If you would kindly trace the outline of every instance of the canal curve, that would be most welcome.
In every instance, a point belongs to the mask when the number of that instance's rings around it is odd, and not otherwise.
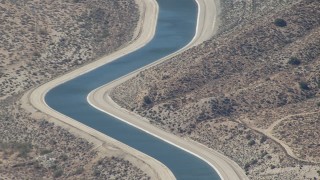
[[[219,175],[214,170],[211,166],[198,158],[178,148],[148,134],[104,113],[92,107],[87,101],[87,95],[93,90],[131,72],[177,51],[185,46],[192,40],[195,35],[196,30],[198,9],[195,0],[157,0],[159,7],[159,11],[156,30],[154,37],[147,45],[141,48],[136,51],[95,69],[57,86],[49,91],[45,97],[46,103],[53,109],[82,123],[130,146],[160,161],[170,169],[177,179],[195,179],[199,180],[204,179],[220,179]]]

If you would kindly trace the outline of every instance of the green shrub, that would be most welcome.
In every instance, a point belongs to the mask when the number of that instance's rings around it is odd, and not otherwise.
[[[19,152],[19,156],[22,157],[27,157],[28,153],[32,151],[31,150],[33,147],[31,143],[17,143],[16,145]]]
[[[257,159],[253,159],[250,163],[251,165],[255,165],[258,161]]]
[[[250,140],[248,143],[248,145],[253,146],[256,142],[254,140]]]
[[[252,160],[251,161],[246,163],[244,167],[245,171],[248,171],[250,167],[250,166],[255,165],[258,161],[259,160],[254,159]]]
[[[43,155],[48,154],[52,152],[52,150],[47,149],[43,149],[40,151],[40,155]]]
[[[248,163],[246,163],[244,167],[245,171],[248,171],[250,167],[250,164]]]
[[[57,167],[59,166],[57,164],[53,164],[49,167],[53,169],[54,170],[56,170],[61,167]]]
[[[33,52],[33,56],[38,57],[42,56],[41,55],[38,51],[34,51],[36,52]]]
[[[264,143],[267,139],[267,136],[263,135],[260,140],[260,143]]]
[[[69,158],[68,157],[66,154],[62,154],[61,156],[60,154],[60,159],[64,161],[65,161]]]
[[[93,171],[93,175],[97,177],[99,177],[101,173],[98,169],[94,169]]]
[[[274,24],[279,27],[283,27],[287,26],[287,22],[283,19],[277,18],[276,20],[275,18]]]
[[[267,155],[268,155],[268,152],[266,151],[262,151],[260,157],[263,158]]]
[[[48,33],[46,29],[40,29],[39,33],[41,34],[39,35],[48,35]]]
[[[251,139],[251,135],[249,134],[248,134],[245,136],[247,140],[250,140]]]
[[[294,57],[291,57],[289,61],[288,62],[289,64],[298,66],[299,64],[300,66],[301,62],[298,58]]]
[[[62,176],[63,174],[63,170],[62,169],[58,169],[53,172],[53,176],[56,178]]]
[[[144,104],[148,105],[152,104],[152,101],[149,96],[144,96],[143,100],[144,102]]]
[[[82,174],[82,173],[84,170],[85,169],[81,166],[82,167],[78,167],[75,171],[74,174],[77,175]]]
[[[300,89],[303,90],[310,90],[310,88],[309,88],[307,83],[303,81],[299,83]]]

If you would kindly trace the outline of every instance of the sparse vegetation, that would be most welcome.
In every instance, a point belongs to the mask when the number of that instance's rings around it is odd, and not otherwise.
[[[90,1],[74,0],[66,1],[58,0],[50,2],[46,1],[35,3],[34,0],[30,0],[23,3],[14,1],[4,1],[1,5],[0,11],[3,16],[0,19],[0,33],[2,37],[2,42],[0,46],[0,64],[4,67],[1,70],[5,77],[0,78],[1,92],[0,100],[4,99],[13,93],[18,94],[31,87],[44,82],[55,76],[63,74],[79,66],[90,62],[101,56],[109,53],[115,50],[125,43],[131,40],[138,18],[137,8],[133,1],[129,0],[109,1],[94,0]]]
[[[299,115],[289,117],[283,121],[276,127],[275,126],[274,132],[275,136],[283,141],[287,142],[287,143],[294,151],[300,153],[299,157],[309,160],[318,161],[320,160],[320,152],[317,145],[319,142],[318,138],[313,138],[313,134],[318,132],[318,130],[320,127],[319,123],[320,117],[319,109],[314,109],[314,112],[306,113],[302,113]],[[288,136],[289,132],[293,135]]]

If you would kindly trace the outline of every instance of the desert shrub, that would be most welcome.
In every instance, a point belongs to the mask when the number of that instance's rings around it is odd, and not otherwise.
[[[60,154],[60,159],[64,161],[65,161],[69,158],[68,157],[66,154],[62,154],[61,156]]]
[[[251,139],[251,135],[249,134],[247,134],[246,137],[247,140],[250,140]]]
[[[34,53],[33,51],[33,56],[36,57],[40,57],[41,55],[39,52],[35,51]]]
[[[97,164],[100,165],[104,164],[103,163],[103,159],[99,159],[101,160],[98,160]]]
[[[258,161],[255,159],[251,160],[251,161],[246,163],[244,167],[245,171],[248,171],[250,167],[250,166],[255,165]]]
[[[256,164],[258,161],[257,159],[253,159],[250,163],[252,165]]]
[[[283,19],[277,18],[276,20],[275,18],[274,24],[279,27],[283,27],[287,26],[287,22]]]
[[[262,151],[260,157],[263,158],[267,155],[268,155],[268,152],[266,151]]]
[[[48,35],[48,33],[46,29],[40,29],[39,33],[41,34],[39,35]]]
[[[34,164],[34,168],[37,169],[41,169],[43,167],[41,165],[37,160]]]
[[[31,151],[32,147],[33,146],[29,143],[21,143],[23,144],[19,144],[17,148],[18,148],[19,154],[18,156],[23,157],[27,157],[28,153]]]
[[[253,146],[256,142],[254,140],[250,140],[248,143],[249,146]]]
[[[93,175],[97,177],[99,177],[101,173],[98,169],[94,169],[93,171]]]
[[[74,174],[77,175],[82,174],[82,173],[84,170],[85,169],[81,166],[82,167],[78,167],[75,171]]]
[[[62,169],[58,169],[53,172],[53,176],[56,178],[62,176],[63,174],[63,170]]]
[[[317,106],[320,107],[320,102],[319,103],[318,101]]]
[[[248,164],[247,162],[244,167],[245,171],[248,171],[250,166],[249,162]]]
[[[292,65],[296,65],[296,66],[301,64],[301,62],[298,58],[294,57],[291,57],[289,61],[287,62]]]
[[[144,102],[144,104],[148,105],[152,104],[152,102],[149,96],[144,96],[143,100]]]
[[[40,151],[40,155],[43,155],[48,154],[52,152],[52,150],[47,149],[43,149]]]
[[[260,140],[260,143],[264,143],[267,139],[267,136],[262,136]]]
[[[57,170],[59,168],[57,164],[53,164],[49,167],[52,168],[53,170]]]
[[[310,88],[309,88],[307,83],[303,81],[301,82],[299,82],[299,86],[301,90],[310,90]]]
[[[101,34],[100,38],[101,37],[102,38],[106,38],[111,34],[106,30],[104,30]]]

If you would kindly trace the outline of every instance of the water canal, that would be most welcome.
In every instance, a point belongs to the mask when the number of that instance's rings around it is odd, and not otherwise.
[[[220,178],[211,166],[198,158],[180,149],[150,135],[108,115],[90,106],[87,101],[87,95],[93,90],[103,85],[172,53],[186,46],[193,38],[196,30],[198,9],[196,2],[193,0],[157,0],[159,7],[159,12],[156,31],[154,38],[145,46],[136,51],[95,69],[89,72],[64,83],[52,89],[46,94],[45,99],[46,103],[53,109],[101,132],[130,146],[158,160],[168,167],[173,173],[177,179],[184,179],[197,180],[208,179],[215,180]]]

